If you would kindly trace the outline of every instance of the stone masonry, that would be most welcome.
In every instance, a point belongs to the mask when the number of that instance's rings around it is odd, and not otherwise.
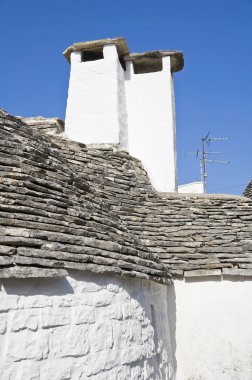
[[[54,269],[81,268],[93,271],[111,271],[119,274],[167,281],[170,274],[177,276],[227,275],[252,276],[252,201],[246,197],[223,195],[187,195],[156,192],[152,187],[148,177],[140,162],[116,146],[87,146],[54,136],[33,136],[32,130],[19,120],[2,113],[1,170],[1,195],[3,199],[1,208],[2,234],[2,267],[8,267],[7,272],[13,264],[21,270],[30,266]]]
[[[243,194],[244,194],[245,197],[248,197],[252,199],[252,181],[251,179],[245,190]]]

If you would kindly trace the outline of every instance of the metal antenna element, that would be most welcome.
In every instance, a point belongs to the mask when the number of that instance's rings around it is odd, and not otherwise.
[[[210,133],[209,131],[208,133],[205,137],[201,139],[202,143],[202,151],[198,150],[196,153],[196,158],[198,158],[200,163],[200,170],[201,180],[203,183],[203,190],[205,194],[207,191],[207,163],[217,163],[228,164],[231,162],[227,161],[210,159],[206,158],[211,154],[218,154],[221,152],[215,152],[207,151],[206,149],[206,145],[209,145],[211,141],[221,141],[228,140],[228,137],[209,137]]]

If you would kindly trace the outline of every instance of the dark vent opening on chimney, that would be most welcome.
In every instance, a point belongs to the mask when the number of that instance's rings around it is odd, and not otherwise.
[[[126,71],[126,65],[124,60],[121,56],[119,59],[119,63],[120,62],[122,68],[123,68],[124,71]]]
[[[94,49],[90,50],[86,50],[82,52],[82,57],[81,61],[83,62],[99,60],[104,59],[103,50],[102,46],[101,48]]]
[[[146,59],[145,57],[145,59],[133,61],[134,73],[137,74],[151,73],[154,72],[162,71],[163,67],[162,63],[162,59],[155,59],[157,60],[150,59]]]

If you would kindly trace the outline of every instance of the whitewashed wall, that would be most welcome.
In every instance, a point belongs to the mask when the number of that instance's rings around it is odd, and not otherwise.
[[[174,110],[173,81],[171,73],[170,57],[163,57],[163,70],[161,71],[143,74],[134,74],[133,62],[128,62],[125,77],[126,98],[128,117],[128,139],[129,153],[141,160],[148,174],[155,189],[159,191],[177,191],[176,147],[175,146],[175,119]]]
[[[185,184],[178,186],[178,192],[181,193],[197,193],[202,194],[204,193],[203,182],[199,181],[200,182],[194,182],[186,184]]]
[[[175,280],[176,320],[176,338],[177,380],[252,380],[252,281],[231,281],[227,280],[221,281],[209,279],[205,281],[186,282]]]
[[[1,282],[0,302],[0,379],[7,380],[65,380],[70,379],[109,380],[174,379],[173,354],[171,349],[168,316],[168,286],[139,280],[79,272],[72,272],[71,277],[58,280],[43,279],[17,280],[5,280]]]
[[[125,73],[118,59],[117,60],[117,70],[118,92],[117,98],[118,110],[118,114],[119,136],[119,141],[120,147],[126,149],[128,152],[128,117],[126,100],[125,83]]]
[[[68,95],[66,114],[65,129],[66,134],[70,139],[87,144],[102,143],[110,143],[119,144],[119,131],[124,128],[126,121],[124,119],[126,116],[125,103],[124,84],[121,79],[124,74],[118,59],[117,49],[115,45],[107,45],[103,47],[104,58],[93,61],[81,62],[81,52],[72,52],[71,57],[71,68]]]
[[[173,81],[171,70],[170,57],[163,57],[163,71],[135,75],[132,62],[128,62],[125,73],[118,59],[117,49],[115,45],[105,45],[103,49],[104,58],[95,61],[81,62],[81,52],[76,51],[71,53],[71,69],[66,113],[65,132],[67,137],[73,140],[87,144],[100,144],[107,143],[118,144],[128,150],[130,154],[141,160],[148,173],[154,188],[159,191],[177,191],[177,178],[175,132],[175,119]]]

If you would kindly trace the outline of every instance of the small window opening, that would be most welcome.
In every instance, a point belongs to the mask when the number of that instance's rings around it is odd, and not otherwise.
[[[154,72],[162,71],[163,67],[162,63],[162,59],[154,60],[149,60],[145,59],[144,61],[142,60],[133,61],[134,73],[137,74],[151,73]]]
[[[83,62],[99,60],[104,59],[103,51],[103,47],[92,50],[84,50],[82,53],[82,57],[81,61]]]

